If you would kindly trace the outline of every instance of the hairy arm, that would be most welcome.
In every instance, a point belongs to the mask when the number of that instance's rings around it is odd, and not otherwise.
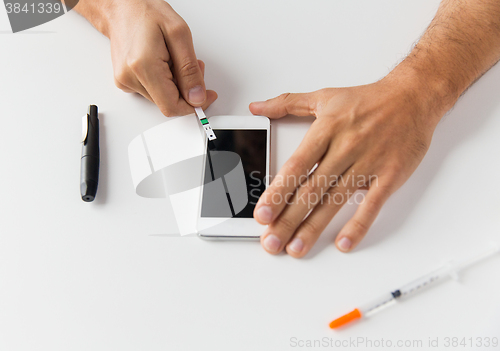
[[[500,58],[500,0],[443,0],[434,19],[422,37],[408,56],[389,76],[393,75],[410,76],[417,81],[430,109],[437,112],[437,118],[441,118],[443,111],[449,110],[458,99],[462,93],[496,63]],[[435,97],[430,96],[424,92],[430,92]]]
[[[258,222],[269,225],[261,237],[262,246],[270,253],[275,254],[285,249],[291,256],[299,258],[307,253],[333,217],[358,189],[369,189],[354,215],[337,235],[336,245],[342,252],[349,252],[363,239],[387,199],[411,176],[427,152],[436,126],[445,113],[453,106],[466,89],[500,59],[500,0],[443,0],[433,21],[409,55],[385,77],[376,83],[356,87],[324,89],[306,94],[284,94],[271,100],[250,104],[251,113],[265,115],[271,118],[280,118],[288,114],[303,116],[314,115],[316,119],[299,147],[279,172],[256,206],[254,216]],[[289,179],[304,179],[308,179],[298,185],[287,183]],[[308,177],[309,172],[317,163],[318,168]],[[351,178],[362,182],[350,183]],[[365,179],[378,181],[363,183]]]

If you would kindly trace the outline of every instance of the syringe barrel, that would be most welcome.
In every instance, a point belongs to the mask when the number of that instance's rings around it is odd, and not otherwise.
[[[423,289],[433,285],[445,279],[450,277],[450,275],[455,269],[451,266],[444,266],[409,283],[403,286],[399,289],[400,295],[403,298],[413,294]]]
[[[385,307],[389,306],[394,299],[394,296],[390,293],[388,293],[383,295],[376,299],[364,304],[358,308],[362,315],[366,317],[369,317],[372,313],[377,312]]]

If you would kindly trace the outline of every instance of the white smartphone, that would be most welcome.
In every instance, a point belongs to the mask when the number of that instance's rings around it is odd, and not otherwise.
[[[197,227],[199,236],[208,239],[258,239],[266,227],[257,223],[253,217],[254,208],[259,198],[269,184],[270,144],[270,122],[267,117],[259,116],[213,116],[209,121],[217,139],[210,145],[206,142],[203,170],[203,181]],[[215,149],[209,148],[215,144]],[[223,165],[217,160],[222,160]],[[240,196],[237,200],[235,195]]]

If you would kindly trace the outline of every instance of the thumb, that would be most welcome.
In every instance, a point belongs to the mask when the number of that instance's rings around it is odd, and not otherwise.
[[[272,118],[280,118],[290,114],[298,116],[316,116],[316,109],[318,105],[319,97],[317,92],[313,92],[311,93],[301,93],[297,94],[289,93],[283,94],[275,98],[265,101],[251,103],[249,107],[251,112],[255,115],[263,115]]]
[[[188,63],[178,68],[176,66],[176,76],[180,91],[185,100],[191,105],[197,107],[203,105],[207,98],[207,95],[204,80],[204,64],[199,64],[198,60],[193,56]]]

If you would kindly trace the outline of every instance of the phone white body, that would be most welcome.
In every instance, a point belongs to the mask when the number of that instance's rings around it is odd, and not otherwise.
[[[203,185],[202,184],[200,203],[198,214],[197,230],[199,237],[207,239],[259,239],[266,226],[260,224],[253,218],[240,218],[206,217],[202,215],[202,208],[203,202],[208,200],[203,199],[204,193]],[[269,185],[270,144],[270,122],[267,117],[259,116],[214,116],[209,119],[210,124],[217,137],[217,130],[235,131],[240,130],[258,130],[265,131],[266,135],[265,160],[257,160],[262,167],[265,162],[265,177],[263,181],[266,189]],[[203,178],[205,175],[207,157],[204,157],[203,172]],[[205,155],[208,150],[205,144]],[[262,135],[263,131],[258,134]],[[216,144],[219,141],[215,140]]]

